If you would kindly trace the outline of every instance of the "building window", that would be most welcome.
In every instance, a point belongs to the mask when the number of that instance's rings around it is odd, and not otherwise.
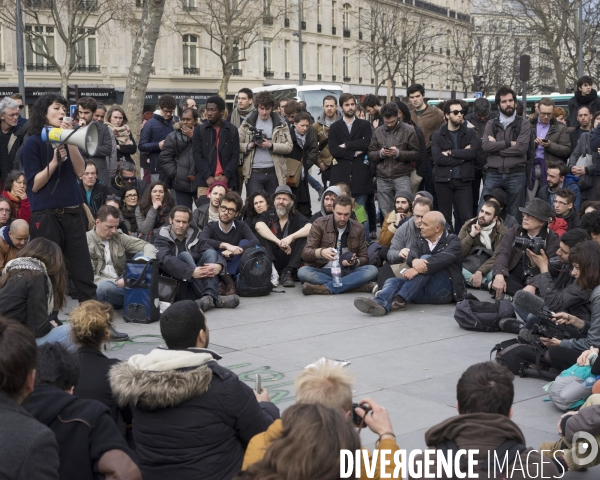
[[[72,46],[70,61],[71,66],[77,65],[77,69],[85,69],[85,67],[97,67],[96,52],[96,42],[95,31],[90,28],[87,32],[88,36],[78,41],[76,45]],[[79,35],[87,34],[86,33],[85,29],[79,29]]]
[[[286,40],[284,43],[284,71],[289,73],[290,71],[290,41]]]
[[[196,0],[182,0],[182,7],[184,11],[191,11],[196,10]]]
[[[2,44],[2,27],[0,24],[0,64],[1,68],[4,68],[4,64],[2,60],[3,59],[2,55],[3,51]]]
[[[343,50],[343,77],[350,77],[349,70],[349,49],[345,48]]]
[[[346,3],[343,7],[343,29],[347,31],[348,30],[350,30],[350,5]]]
[[[317,45],[317,74],[320,75],[321,75],[322,71],[322,45]]]
[[[263,65],[265,72],[270,72],[272,69],[272,42],[269,40],[263,40]]]
[[[271,11],[270,9],[271,5],[271,1],[269,0],[263,0],[263,7],[264,15],[267,16],[271,16]],[[194,1],[196,0],[192,0]]]
[[[194,35],[183,35],[183,62],[184,74],[199,74],[197,55],[198,36]]]
[[[332,63],[332,74],[335,78],[336,72],[336,63],[337,49],[336,47],[332,47],[331,57]]]
[[[317,24],[321,24],[321,16],[322,0],[317,0]]]
[[[42,53],[54,56],[55,52],[54,39],[54,27],[48,26],[25,26],[26,44],[26,63],[28,66],[47,66],[49,63]],[[46,50],[44,47],[44,42],[47,48]]]
[[[331,15],[332,27],[335,27],[336,25],[336,16],[335,14],[337,6],[337,2],[336,1],[332,1],[332,10]]]

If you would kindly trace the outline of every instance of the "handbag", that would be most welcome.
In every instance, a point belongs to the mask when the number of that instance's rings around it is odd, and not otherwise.
[[[302,162],[291,158],[286,158],[287,172],[287,185],[291,187],[291,188],[295,188],[299,186],[301,180],[302,170]]]
[[[486,302],[475,300],[464,299],[456,304],[454,317],[459,326],[466,330],[485,332],[493,332],[500,331],[499,324],[500,320],[506,318],[516,318],[515,312],[511,303],[507,300],[502,300],[495,302]]]
[[[478,247],[476,246],[471,248],[468,255],[463,259],[463,268],[471,273],[475,273],[479,267],[485,263],[489,259],[493,256],[493,251],[489,249],[482,247]]]
[[[177,293],[178,293],[179,281],[170,277],[158,275],[158,297],[161,302],[174,303]]]
[[[158,261],[154,260],[149,261],[135,260],[127,260],[124,277],[125,285],[125,289],[123,319],[127,322],[147,324],[158,321],[160,316],[159,305],[159,297],[158,290],[159,288]]]

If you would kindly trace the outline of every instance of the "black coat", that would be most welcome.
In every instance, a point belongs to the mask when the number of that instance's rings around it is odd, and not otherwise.
[[[217,165],[216,138],[216,131],[208,121],[197,126],[194,131],[193,138],[193,155],[196,168],[196,186],[201,187],[207,187],[206,181],[210,176],[214,176]],[[240,153],[240,146],[238,129],[233,126],[230,122],[223,120],[219,132],[219,158],[223,170],[223,174],[228,180],[228,186],[230,189],[237,184],[237,171]]]
[[[414,124],[415,125],[410,125],[414,128],[419,144],[419,151],[420,153],[419,160],[416,164],[416,173],[423,178],[427,177],[426,176],[426,169],[428,158],[426,142],[424,134],[422,130],[418,125]]]
[[[60,465],[59,470],[61,480],[97,480],[98,476],[98,462],[105,453],[111,450],[120,450],[126,453],[134,462],[136,457],[130,449],[111,418],[108,408],[104,405],[94,400],[81,399],[62,390],[52,385],[44,384],[37,384],[33,392],[23,407],[40,422],[50,428],[54,433],[59,446]]]
[[[183,134],[180,130],[176,130],[168,135],[159,156],[161,171],[169,178],[172,188],[180,192],[195,193],[196,191],[195,183],[193,179],[196,174],[196,168],[193,155],[192,146],[192,140]]]
[[[473,111],[465,117],[465,120],[472,124],[475,128],[479,141],[479,146],[477,150],[477,159],[475,163],[474,162],[475,169],[481,171],[486,166],[487,162],[488,153],[484,151],[481,144],[484,134],[487,121],[481,123]],[[495,118],[497,116],[493,113],[490,113],[488,120]]]
[[[130,145],[123,145],[119,144],[115,137],[115,141],[118,147],[117,153],[118,161],[125,161],[129,162],[134,163],[133,159],[132,159],[131,155],[134,155],[137,151],[137,145],[133,136],[130,132],[130,139],[133,143]]]
[[[24,140],[25,130],[24,128],[17,125],[10,130],[6,135],[8,136],[7,143],[8,141],[7,147],[10,146],[10,149],[6,152],[6,156],[2,157],[2,162],[0,162],[0,175],[3,186],[5,184],[6,178],[10,172],[16,168],[16,159],[17,153],[21,146]],[[10,141],[14,134],[13,142]]]
[[[293,144],[292,152],[283,156],[287,158],[291,158],[302,162],[305,174],[298,187],[292,188],[292,192],[296,197],[296,203],[308,203],[308,212],[310,212],[310,203],[311,203],[309,190],[308,179],[309,169],[314,165],[319,154],[317,134],[316,130],[310,125],[306,133],[304,147],[300,147],[296,135],[296,130],[290,124],[290,132]]]
[[[331,176],[330,181],[332,185],[342,182],[349,184],[353,195],[369,194],[374,192],[373,175],[369,164],[364,164],[364,158],[368,150],[373,132],[369,121],[355,118],[350,134],[343,117],[330,125],[328,140],[329,150],[335,161],[331,168]],[[354,156],[357,151],[363,152],[356,157]],[[345,144],[345,148],[340,148],[341,144]]]
[[[99,208],[103,205],[105,200],[107,196],[111,194],[111,189],[101,181],[97,180],[92,190],[90,199],[90,203],[87,202],[87,197],[85,187],[82,181],[79,182],[80,189],[85,203],[89,207],[92,214],[95,217]]]
[[[474,128],[468,128],[464,122],[458,130],[457,142],[458,150],[454,149],[454,145],[447,124],[443,125],[432,134],[431,143],[431,147],[433,162],[435,167],[434,178],[434,182],[450,182],[452,178],[454,167],[460,167],[460,173],[462,181],[470,181],[474,179],[474,164],[477,158],[477,152],[480,147],[478,139]],[[442,152],[451,150],[451,156],[444,156]],[[465,148],[470,145],[469,149]]]
[[[447,230],[444,230],[440,239],[433,252],[429,250],[429,245],[425,239],[419,234],[412,246],[407,261],[408,265],[412,268],[412,261],[420,258],[424,255],[432,255],[427,260],[427,274],[433,274],[444,269],[453,286],[453,295],[456,302],[463,300],[467,294],[465,283],[462,273],[462,245],[460,240],[457,235],[449,233]]]

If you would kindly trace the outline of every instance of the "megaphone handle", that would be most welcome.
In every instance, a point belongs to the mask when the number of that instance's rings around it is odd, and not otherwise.
[[[74,127],[72,131],[68,134],[66,138],[57,145],[57,149],[65,145],[65,144],[74,133],[80,128],[79,125],[75,125],[72,127]],[[66,161],[67,157],[61,157],[61,161],[63,162]]]

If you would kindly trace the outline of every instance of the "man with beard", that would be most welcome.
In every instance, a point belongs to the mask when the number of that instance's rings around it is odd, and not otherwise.
[[[378,270],[374,265],[368,265],[369,261],[365,238],[365,230],[360,223],[350,218],[352,210],[352,199],[345,194],[335,198],[333,214],[316,220],[313,224],[304,249],[302,253],[302,258],[307,264],[298,271],[298,277],[303,283],[302,291],[304,295],[316,294],[321,295],[339,294],[347,291],[356,292],[371,292],[375,284],[371,282],[377,278]],[[331,269],[333,262],[337,258],[342,268],[341,286],[335,286]]]
[[[456,205],[458,212],[459,222],[454,227],[454,231],[460,231],[463,222],[472,215],[472,192],[471,183],[474,178],[474,164],[477,158],[477,151],[479,147],[479,141],[473,128],[467,128],[464,119],[466,112],[466,107],[461,100],[450,100],[444,103],[444,114],[447,122],[434,132],[431,139],[431,149],[434,167],[434,182],[440,210],[449,225],[452,221],[452,206]]]
[[[578,124],[578,112],[580,107],[587,106],[592,115],[600,110],[600,102],[598,99],[597,91],[592,88],[594,81],[590,76],[585,75],[578,79],[576,92],[573,97],[569,100],[568,107],[569,115],[568,120],[570,127],[576,127]]]
[[[206,198],[198,200],[204,200],[202,204],[195,209],[192,218],[192,225],[202,231],[209,222],[219,221],[219,210],[220,200],[224,197],[227,192],[227,186],[221,181],[215,181],[208,190],[208,202]]]
[[[500,244],[507,230],[503,223],[499,220],[500,206],[495,202],[491,201],[487,201],[481,206],[478,217],[466,221],[459,233],[459,238],[462,244],[462,256],[465,258],[475,253],[474,250],[482,248],[494,252]],[[474,288],[480,288],[483,282],[487,286],[492,279],[492,272],[494,261],[493,255],[476,268],[475,272],[467,270],[463,264],[462,273],[466,283]]]
[[[518,208],[525,204],[526,182],[528,167],[527,154],[530,146],[531,128],[527,120],[516,115],[516,93],[508,87],[504,86],[496,91],[495,102],[499,109],[499,117],[488,121],[483,137],[483,150],[488,153],[488,172],[485,179],[482,194],[482,198],[489,194],[496,188],[502,188],[508,195],[507,212],[518,219],[522,217]]]
[[[395,209],[386,216],[384,220],[378,240],[379,244],[384,247],[389,247],[396,232],[402,222],[411,216],[412,212],[412,208],[413,196],[410,190],[397,192],[395,200]]]
[[[247,88],[243,88],[238,91],[237,102],[237,106],[229,116],[227,120],[238,129],[245,120],[249,114],[255,110],[253,103],[253,93],[251,89]],[[238,193],[242,193],[244,183],[243,180],[243,155],[240,154],[237,173],[237,189]]]
[[[575,198],[574,204],[575,210],[579,211],[581,200],[581,194],[577,183],[577,179],[572,175],[568,175],[568,167],[563,161],[552,161],[547,163],[547,169],[546,176],[547,184],[538,190],[537,197],[545,201],[554,207],[557,191],[564,188],[570,190],[573,194]]]
[[[313,215],[310,219],[310,223],[312,223],[319,218],[329,215],[333,213],[333,205],[336,198],[342,194],[341,190],[336,186],[331,186],[324,191],[321,201],[321,210]]]
[[[275,209],[264,212],[258,218],[255,229],[259,236],[260,244],[267,249],[268,254],[280,276],[280,284],[285,287],[295,287],[294,277],[302,261],[301,255],[306,243],[306,239],[311,229],[311,225],[304,215],[300,214],[293,208],[295,199],[289,186],[283,185],[278,187],[272,197]]]
[[[319,155],[317,159],[317,165],[321,171],[323,185],[327,188],[331,175],[331,167],[333,159],[329,149],[329,130],[331,125],[336,121],[342,118],[342,115],[338,109],[338,105],[336,97],[332,95],[328,95],[323,98],[323,114],[319,115],[316,122],[314,122],[313,127],[317,133]]]

